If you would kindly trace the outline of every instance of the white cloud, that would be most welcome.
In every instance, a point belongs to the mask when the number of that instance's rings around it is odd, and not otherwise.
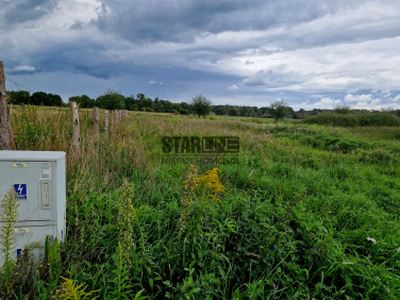
[[[385,105],[386,106],[388,105],[376,104],[372,104],[369,102],[357,102],[355,105],[351,106],[354,109],[358,109],[375,110],[380,110],[384,109]]]
[[[331,109],[341,104],[343,102],[339,99],[335,99],[328,97],[324,97],[326,98],[323,98],[319,101],[314,103],[314,104],[311,106],[315,108],[326,109]]]
[[[395,97],[394,97],[392,101],[397,102],[395,101],[400,101],[400,94],[398,95]]]
[[[353,94],[348,94],[344,97],[344,101],[348,103],[352,103],[352,106],[357,109],[377,109],[381,106],[382,106],[383,99],[372,95],[373,94],[359,94],[361,95]],[[383,92],[386,93],[387,95],[387,92]]]
[[[319,98],[317,99],[322,98],[325,96],[321,94],[316,94],[314,95],[309,96],[313,98]],[[308,101],[309,100],[305,101],[308,102]]]
[[[356,105],[353,106],[353,108],[360,109],[368,109],[366,108],[371,107],[368,102],[364,102],[360,101],[362,102],[357,102]]]
[[[154,85],[163,85],[164,83],[165,82],[160,82],[152,80],[151,80],[147,82],[149,83],[147,84]]]
[[[19,65],[21,66],[17,66],[12,70],[19,71],[29,72],[33,72],[35,71],[35,67],[27,65]]]
[[[348,102],[368,102],[372,100],[372,95],[370,94],[355,95],[351,94],[347,94],[344,98],[345,101]]]
[[[228,86],[228,89],[233,91],[238,90],[238,86],[234,84],[235,85]]]
[[[370,104],[375,105],[380,103],[383,101],[380,99],[375,99],[371,101],[370,100]]]

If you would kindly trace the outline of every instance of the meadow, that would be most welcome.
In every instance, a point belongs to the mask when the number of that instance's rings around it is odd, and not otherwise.
[[[289,122],[274,123],[263,119],[217,117],[201,118],[174,115],[130,112],[113,135],[107,139],[101,131],[100,143],[94,146],[92,111],[81,109],[80,114],[82,142],[80,157],[75,156],[70,147],[72,132],[70,110],[63,108],[40,108],[26,106],[13,108],[12,118],[17,144],[20,150],[67,151],[67,237],[61,248],[61,263],[58,273],[46,264],[30,275],[12,277],[10,297],[22,299],[65,299],[74,292],[80,292],[76,299],[83,299],[86,293],[92,292],[87,298],[112,299],[393,299],[400,299],[400,127],[372,127],[366,126],[338,127]],[[212,165],[162,164],[161,136],[239,136],[241,149],[238,164]]]

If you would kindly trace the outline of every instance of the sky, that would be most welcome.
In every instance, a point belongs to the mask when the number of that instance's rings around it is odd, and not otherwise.
[[[200,94],[210,99],[215,104],[245,105],[263,107],[281,99],[295,109],[332,108],[345,105],[362,109],[400,109],[400,0],[140,0],[0,0],[0,60],[4,61],[7,90],[28,89],[32,92],[38,91],[59,94],[66,103],[69,97],[85,94],[95,99],[110,89],[128,96],[144,93],[148,97],[169,100],[173,102],[189,101],[195,96]]]

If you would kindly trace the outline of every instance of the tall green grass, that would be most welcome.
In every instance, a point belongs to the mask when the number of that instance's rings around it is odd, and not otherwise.
[[[359,298],[374,299],[395,299],[400,297],[399,249],[400,239],[399,152],[400,142],[394,133],[379,140],[379,132],[385,128],[375,128],[374,135],[363,133],[359,126],[348,129],[305,125],[299,126],[272,126],[217,117],[213,120],[152,114],[132,114],[124,120],[116,134],[108,140],[103,135],[98,146],[92,145],[90,112],[81,111],[82,137],[81,158],[74,160],[69,148],[71,132],[68,111],[59,110],[43,113],[40,109],[14,108],[13,121],[18,143],[22,149],[61,150],[67,151],[68,164],[67,173],[67,216],[68,236],[61,248],[62,266],[60,275],[71,280],[70,285],[86,284],[86,292],[93,291],[101,299],[129,298],[256,299],[270,298],[329,299]],[[187,165],[161,165],[161,135],[215,135],[239,136],[242,142],[239,165],[220,165],[219,181],[226,187],[226,193],[220,196],[221,202],[204,201],[203,193],[188,193],[183,182],[218,166],[199,165],[195,174]],[[65,289],[65,284],[53,289],[45,272],[33,282],[14,284],[14,294],[22,299],[24,295],[37,299],[44,299]]]

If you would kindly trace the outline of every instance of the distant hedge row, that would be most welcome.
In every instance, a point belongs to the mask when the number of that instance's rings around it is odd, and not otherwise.
[[[302,121],[303,123],[310,124],[328,125],[337,126],[349,127],[362,126],[400,126],[400,117],[390,113],[367,113],[369,112],[353,114],[353,113],[342,114],[330,112],[322,113],[317,115],[309,117]]]

